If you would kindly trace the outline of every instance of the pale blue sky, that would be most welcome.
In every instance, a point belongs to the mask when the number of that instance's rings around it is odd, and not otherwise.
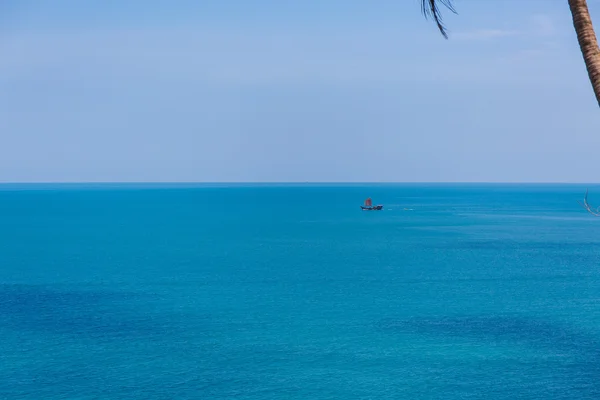
[[[4,0],[0,5],[0,182],[65,181],[428,181],[595,182],[599,180],[600,112],[591,91],[570,18],[567,0],[456,0],[457,16],[446,13],[451,39],[447,41],[420,14],[420,0],[203,0],[120,0]],[[600,0],[590,0],[591,13],[600,27]]]

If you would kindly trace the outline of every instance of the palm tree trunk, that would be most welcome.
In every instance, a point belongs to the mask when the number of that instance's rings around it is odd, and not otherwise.
[[[600,51],[589,12],[586,0],[568,0],[569,5],[573,19],[573,23],[577,36],[580,47],[594,92],[600,107]]]

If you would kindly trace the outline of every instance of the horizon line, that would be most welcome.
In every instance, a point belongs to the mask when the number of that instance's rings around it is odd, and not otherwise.
[[[363,181],[13,181],[0,181],[0,185],[108,185],[142,185],[146,184],[171,185],[365,185],[398,184],[406,185],[417,184],[423,184],[446,185],[451,184],[484,185],[598,185],[600,182],[576,182],[554,181],[379,181],[375,182]]]

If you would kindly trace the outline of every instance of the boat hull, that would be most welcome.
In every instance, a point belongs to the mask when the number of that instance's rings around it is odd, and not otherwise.
[[[382,205],[378,205],[376,206],[361,206],[361,209],[364,210],[369,210],[367,211],[376,210],[382,210],[383,208],[383,206]]]

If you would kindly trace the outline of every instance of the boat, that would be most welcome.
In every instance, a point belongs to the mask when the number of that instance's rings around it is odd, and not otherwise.
[[[364,206],[361,206],[361,209],[364,210],[382,210],[383,208],[383,206],[381,205],[377,205],[373,206],[371,198],[367,198],[364,203]]]

